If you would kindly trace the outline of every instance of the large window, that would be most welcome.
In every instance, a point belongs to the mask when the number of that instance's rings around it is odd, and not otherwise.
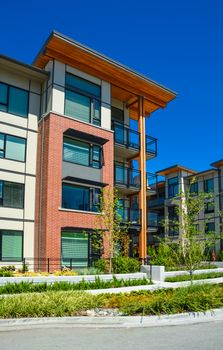
[[[25,160],[26,144],[26,140],[22,138],[10,135],[5,135],[7,134],[0,133],[0,158],[4,158],[24,162]]]
[[[89,239],[89,235],[85,233],[77,232],[62,232],[61,235],[61,249],[62,261],[62,265],[70,267],[71,263],[73,267],[87,267],[88,265]]]
[[[101,95],[101,88],[97,85],[86,80],[73,75],[66,72],[65,95],[65,114],[79,120],[101,126],[101,101],[100,103]]]
[[[204,191],[207,193],[214,192],[214,179],[212,178],[210,179],[204,180]]]
[[[67,209],[71,209],[85,211],[98,211],[100,189],[96,188],[92,188],[81,186],[64,183],[63,182],[62,189],[62,207]]]
[[[23,252],[22,246],[23,244],[23,232],[21,231],[1,230],[0,231],[0,260],[3,261],[21,261],[23,257],[22,251]]]
[[[209,202],[205,203],[205,213],[213,213],[215,209],[215,203],[212,201],[207,201]]]
[[[179,188],[178,177],[173,177],[175,178],[170,178],[168,181],[168,198],[172,198],[176,196],[179,192]]]
[[[102,164],[102,158],[101,153],[102,150],[100,146],[96,145],[89,144],[81,141],[75,140],[68,138],[64,138],[63,149],[63,157],[64,161],[72,162],[73,163],[87,166],[91,166],[95,168],[101,168]]]
[[[169,228],[169,235],[172,236],[178,235],[179,233],[178,221],[179,219],[178,215],[176,211],[176,207],[175,206],[171,206],[168,208],[168,212]]]
[[[28,115],[28,99],[29,95],[28,91],[15,87],[8,85],[4,83],[0,83],[0,110],[6,112],[14,114],[23,117],[27,117]]]
[[[20,208],[20,209],[24,208],[24,186],[23,184],[10,182],[4,181],[0,181],[0,207]]]

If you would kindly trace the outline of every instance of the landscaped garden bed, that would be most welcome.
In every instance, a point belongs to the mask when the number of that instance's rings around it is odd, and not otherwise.
[[[6,294],[29,293],[34,293],[36,292],[41,293],[49,291],[53,292],[54,291],[67,291],[103,289],[112,288],[147,285],[152,284],[149,280],[145,278],[137,279],[117,279],[114,275],[111,280],[103,280],[99,277],[95,277],[94,281],[87,281],[83,278],[80,282],[72,283],[66,281],[62,282],[46,283],[48,282],[41,283],[25,282],[23,281],[19,283],[8,283],[3,286],[0,286],[0,294]]]
[[[187,312],[198,312],[223,307],[223,284],[217,285],[196,285],[185,288],[171,289],[165,290],[132,292],[128,294],[107,294],[93,295],[86,292],[70,291],[51,291],[40,293],[30,293],[18,295],[11,297],[0,297],[0,318],[42,317],[51,317],[76,316],[92,314],[96,310],[101,310],[104,316],[103,310],[115,310],[115,315],[152,315],[171,314]]]
[[[223,272],[208,272],[206,273],[193,274],[192,276],[192,280],[200,280],[207,279],[218,278],[223,277]],[[191,277],[189,273],[187,274],[185,274],[171,277],[167,277],[165,278],[165,282],[178,282],[187,281],[191,280]]]

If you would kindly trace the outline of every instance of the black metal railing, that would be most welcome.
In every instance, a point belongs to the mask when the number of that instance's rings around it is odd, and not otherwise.
[[[122,207],[118,209],[118,213],[122,218],[124,222],[127,222],[131,224],[129,225],[140,225],[141,223],[141,210],[139,209],[135,209],[124,207]]]
[[[147,135],[146,136],[146,152],[149,153],[154,154],[152,155],[157,156],[157,139],[151,136]]]
[[[156,198],[151,200],[149,199],[147,203],[148,203],[148,207],[155,207],[164,206],[164,204],[165,198],[163,197],[159,198]]]
[[[112,123],[112,128],[114,131],[114,139],[116,144],[119,144],[124,146],[128,148],[132,148],[138,150],[140,149],[140,134],[139,132],[128,127],[121,123],[115,122]]]
[[[156,191],[157,189],[157,175],[153,173],[147,172],[146,174],[146,178],[147,190],[151,190]]]
[[[114,176],[115,178],[115,184],[118,185],[122,185],[126,187],[133,187],[139,190],[141,181],[140,176],[140,171],[135,169],[129,168],[121,165],[115,164],[114,168],[115,172]]]

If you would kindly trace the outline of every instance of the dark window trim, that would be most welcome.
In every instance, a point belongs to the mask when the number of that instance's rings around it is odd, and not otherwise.
[[[61,200],[62,198],[61,204],[61,208],[71,210],[76,210],[86,212],[98,212],[94,210],[93,211],[94,206],[93,199],[94,197],[93,192],[96,190],[101,190],[101,188],[97,187],[82,186],[84,185],[82,184],[73,184],[69,182],[64,182],[63,180],[62,185],[62,195]],[[67,185],[73,188],[80,188],[86,190],[88,190],[89,196],[89,204],[88,202],[89,209],[87,210],[81,209],[67,208],[63,207],[63,187],[65,186]]]
[[[4,153],[4,157],[0,157],[0,159],[5,159],[14,161],[22,163],[25,163],[26,161],[26,157],[27,143],[27,139],[22,137],[19,137],[19,136],[6,133],[4,133],[0,132],[0,134],[4,135],[4,149],[0,149],[0,151],[3,151]],[[24,161],[19,160],[11,158],[9,158],[5,156],[6,150],[6,146],[7,136],[10,136],[24,140],[25,140],[25,148]]]
[[[14,115],[18,117],[24,118],[28,118],[29,112],[29,103],[30,95],[30,91],[19,87],[14,85],[13,85],[0,81],[0,84],[6,85],[7,87],[7,102],[5,105],[4,103],[0,103],[1,104],[5,106],[6,106],[7,110],[7,111],[1,111],[0,109],[0,112],[3,112]],[[9,90],[10,88],[14,88],[24,91],[28,94],[27,103],[27,114],[28,115],[24,116],[14,113],[8,111],[9,108]]]
[[[20,209],[24,209],[25,199],[25,184],[21,183],[14,182],[10,181],[0,180],[0,184],[1,182],[3,183],[2,192],[2,205],[0,202],[0,208],[9,208]],[[21,185],[22,188],[23,186],[23,202],[21,207],[9,206],[5,206],[3,205],[4,199],[4,189],[5,183],[12,184]]]
[[[74,138],[64,135],[63,138],[63,161],[66,162],[79,165],[96,169],[100,169],[103,167],[104,163],[103,148],[100,144],[96,144],[85,141],[81,140],[83,139]],[[75,141],[81,142],[88,145],[89,147],[89,163],[88,165],[82,164],[64,159],[64,140],[65,138]],[[100,148],[99,161],[94,160],[93,157],[93,150],[94,146],[98,146]],[[99,165],[99,167],[95,167],[93,166],[93,162],[97,162]]]
[[[64,109],[64,113],[66,116],[65,112],[66,94],[66,90],[79,94],[90,99],[89,121],[88,123],[91,124],[99,126],[101,126],[101,85],[98,85],[88,80],[68,72],[65,72],[65,98]],[[92,84],[100,88],[100,97],[97,96],[89,93],[85,91],[71,85],[67,84],[66,79],[66,75],[70,75],[82,80],[83,80],[88,83]],[[95,107],[94,109],[95,102],[93,101],[97,100],[100,104],[99,114],[99,118],[95,118],[95,113],[94,115]],[[99,122],[99,124],[95,123],[97,124],[93,123],[96,122],[94,121]]]
[[[24,232],[20,230],[3,229],[0,229],[0,261],[3,262],[19,262],[23,261],[24,253]],[[13,259],[7,260],[2,260],[2,231],[19,232],[22,234],[22,249],[21,260],[11,260]]]
[[[176,177],[170,178],[168,180],[168,196],[169,200],[170,198],[174,198],[175,196],[179,194],[179,179],[177,175]],[[173,193],[174,192],[174,188],[177,187],[178,189],[177,194],[175,195],[170,194],[170,188],[173,189]],[[173,179],[177,179],[176,182],[172,183],[169,183],[171,179],[172,181]]]
[[[208,179],[204,179],[204,191],[205,193],[209,193],[214,192],[214,178],[210,178]],[[212,188],[209,192],[208,188],[208,184],[207,186],[208,181],[210,181],[210,179],[213,183],[213,190]]]

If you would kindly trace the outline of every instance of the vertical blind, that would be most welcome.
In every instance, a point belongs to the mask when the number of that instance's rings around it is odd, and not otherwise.
[[[66,90],[65,95],[65,114],[75,118],[82,121],[89,123],[90,121],[91,102],[90,98],[80,94],[74,92],[70,90]]]

